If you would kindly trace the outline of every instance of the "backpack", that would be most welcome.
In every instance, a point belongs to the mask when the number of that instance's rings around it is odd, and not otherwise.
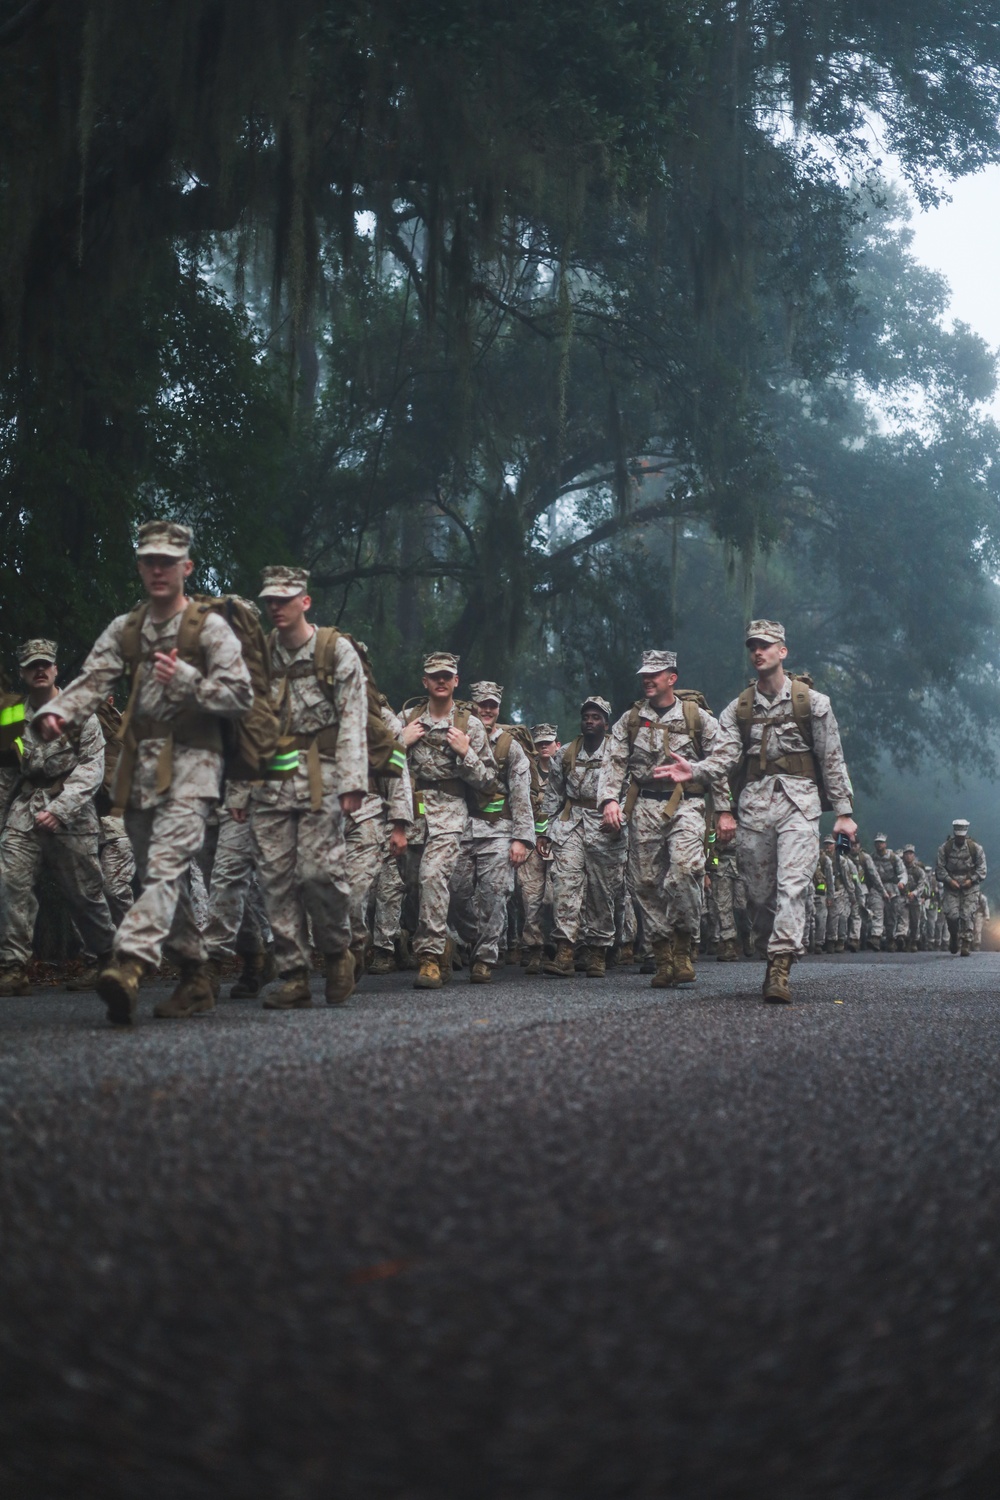
[[[266,642],[256,609],[238,596],[191,596],[182,615],[176,643],[177,657],[204,672],[206,661],[201,641],[201,631],[209,614],[220,614],[237,637],[253,686],[253,704],[246,714],[232,720],[186,708],[171,721],[171,738],[157,772],[157,790],[168,790],[172,775],[172,742],[222,753],[225,778],[239,780],[258,780],[275,754],[279,737],[278,717],[270,701],[270,668]],[[116,811],[123,808],[129,796],[137,743],[131,731],[143,654],[141,630],[148,612],[148,600],[133,609],[124,622],[121,646],[126,675],[130,680],[129,699],[116,735],[121,743],[114,797]]]
[[[105,770],[102,783],[95,794],[95,802],[99,816],[104,817],[112,812],[112,792],[122,749],[121,731],[122,713],[111,703],[104,701],[94,710],[105,740]]]
[[[350,634],[335,627],[317,627],[314,636],[314,670],[326,696],[332,700],[335,677],[335,651],[338,637],[343,637],[352,645],[360,658],[365,675],[367,694],[367,747],[369,779],[400,778],[406,765],[406,752],[382,717],[381,708],[388,705],[388,700],[378,687],[366,648]]]
[[[791,691],[791,708],[796,727],[808,747],[807,752],[798,754],[797,760],[802,761],[808,755],[811,778],[816,782],[822,811],[832,811],[833,807],[825,788],[821,767],[813,751],[812,713],[809,692],[814,682],[808,673],[788,674]],[[742,741],[744,754],[740,765],[731,777],[734,802],[738,799],[747,782],[749,742],[755,704],[756,682],[752,681],[740,694],[736,701],[736,718]],[[807,774],[801,770],[789,770],[788,774]]]
[[[515,742],[520,746],[528,759],[530,782],[530,799],[537,826],[543,788],[537,764],[537,755],[530,732],[524,725],[518,724],[500,725],[500,733],[491,747],[497,767],[498,794],[476,809],[470,809],[474,815],[494,823],[509,814],[509,803],[507,771],[511,746]]]

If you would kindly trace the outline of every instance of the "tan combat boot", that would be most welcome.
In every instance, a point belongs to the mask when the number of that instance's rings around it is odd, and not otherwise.
[[[618,966],[629,966],[634,964],[634,944],[631,942],[621,944],[618,950],[617,962]]]
[[[372,975],[384,975],[396,972],[396,961],[394,952],[384,949],[376,948],[369,964],[368,973]]]
[[[505,961],[507,966],[520,966],[522,962],[522,952],[520,944],[515,944],[507,949]]]
[[[29,995],[32,991],[32,986],[25,967],[21,964],[5,965],[0,971],[0,997],[7,997],[19,995]]]
[[[231,987],[229,994],[231,999],[256,998],[262,988],[265,963],[264,953],[243,955],[241,972]]]
[[[301,968],[292,971],[284,977],[281,987],[272,995],[267,995],[263,1002],[263,1008],[281,1010],[312,1007],[309,970]]]
[[[721,941],[716,957],[716,962],[736,962],[739,958],[739,952],[735,938],[726,938]]]
[[[336,1006],[343,1005],[354,991],[356,982],[357,966],[356,954],[350,949],[339,955],[327,955],[325,962],[325,997],[327,1005]]]
[[[425,989],[441,989],[443,982],[441,968],[441,955],[422,955],[419,964],[419,971],[414,982],[414,988]]]
[[[484,961],[477,960],[472,963],[470,974],[470,982],[483,984],[492,982],[492,967]]]
[[[763,998],[767,1001],[779,1003],[791,1003],[792,999],[789,982],[791,967],[795,956],[787,952],[769,957],[763,988]]]
[[[675,931],[673,935],[673,986],[696,982],[696,977],[694,962],[694,939],[690,933]]]
[[[562,977],[572,977],[575,972],[574,948],[572,944],[561,940],[557,945],[555,957],[545,961],[543,968],[544,974]]]
[[[656,988],[670,988],[674,981],[674,960],[672,940],[668,938],[654,939],[652,946],[655,963],[651,987]]]
[[[587,977],[598,978],[604,978],[606,974],[606,952],[601,946],[589,949],[589,960],[586,972]]]
[[[133,1023],[136,1014],[140,982],[145,972],[145,966],[140,960],[121,957],[111,961],[98,977],[96,984],[97,993],[105,1003],[109,1022],[118,1025],[129,1025]]]
[[[185,1019],[197,1014],[207,1013],[215,1008],[215,997],[207,963],[184,960],[180,966],[181,979],[170,996],[156,1004],[153,1011],[155,1017],[165,1019]]]
[[[86,966],[80,973],[68,979],[65,985],[65,989],[70,992],[88,991],[96,988],[97,980],[104,969],[110,965],[113,956],[110,952],[97,957],[94,964]]]
[[[542,973],[543,947],[539,946],[531,946],[523,950],[522,964],[527,976],[536,976]]]

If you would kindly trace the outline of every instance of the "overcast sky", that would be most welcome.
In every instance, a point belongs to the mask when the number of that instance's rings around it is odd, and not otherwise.
[[[919,260],[944,274],[952,289],[951,316],[969,324],[996,350],[1000,345],[1000,165],[950,185],[951,202],[923,213],[915,204],[910,226],[915,232],[914,251]],[[1000,395],[993,406],[1000,418]]]

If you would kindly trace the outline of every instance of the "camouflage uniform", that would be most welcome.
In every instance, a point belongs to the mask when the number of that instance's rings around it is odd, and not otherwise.
[[[472,961],[495,967],[506,932],[508,901],[514,887],[514,867],[511,862],[511,844],[516,839],[531,849],[535,838],[535,816],[532,808],[530,762],[521,744],[511,738],[504,768],[495,756],[503,810],[487,818],[473,814],[469,816],[459,854],[451,876],[451,919],[460,941],[467,947]],[[505,729],[498,723],[486,732],[493,752]]]
[[[827,853],[821,853],[813,878],[814,897],[812,902],[813,916],[811,927],[811,941],[808,945],[815,952],[823,950],[826,943],[834,898],[835,880],[832,860]]]
[[[113,942],[116,959],[131,959],[155,970],[163,954],[180,963],[204,963],[207,951],[193,914],[190,896],[190,869],[204,841],[207,816],[221,793],[222,755],[214,750],[193,748],[161,733],[139,738],[124,821],[143,889],[124,917]],[[186,710],[214,720],[240,717],[252,705],[252,685],[239,643],[229,625],[216,612],[206,615],[199,640],[206,670],[179,659],[173,679],[166,683],[158,682],[152,664],[154,651],[168,654],[175,648],[184,612],[183,608],[169,620],[157,623],[147,612],[141,628],[142,659],[133,700],[133,721],[160,729]],[[77,679],[45,707],[72,724],[83,723],[128,669],[122,650],[126,615],[121,615],[101,634]],[[172,764],[169,784],[165,785],[160,765]]]
[[[393,856],[386,845],[376,879],[373,942],[376,949],[387,953],[393,951],[401,929],[401,913],[405,887],[400,858]]]
[[[526,950],[541,950],[545,941],[543,918],[544,907],[552,905],[551,879],[552,859],[551,853],[543,856],[536,844],[530,851],[527,859],[517,868],[515,878],[523,913],[522,944]],[[547,832],[540,813],[552,761],[538,756],[536,766],[540,787],[535,831],[538,836]],[[535,746],[556,741],[557,735],[554,725],[533,725],[532,736]]]
[[[920,945],[923,909],[928,893],[928,885],[926,872],[923,866],[916,860],[908,864],[904,858],[903,862],[907,885],[907,890],[903,897],[903,909],[906,921],[906,925],[903,933],[910,951],[916,951]],[[913,851],[913,845],[904,847],[903,854]]]
[[[252,831],[249,820],[238,821],[232,813],[249,809],[251,790],[249,784],[236,782],[227,786],[225,807],[219,809],[215,830],[210,829],[200,864],[207,886],[207,907],[204,935],[209,957],[219,965],[234,958],[261,955],[272,942],[273,938],[258,877]]]
[[[975,914],[978,901],[978,888],[986,878],[987,870],[984,849],[966,836],[960,843],[952,836],[939,848],[936,861],[936,874],[943,887],[942,906],[952,940],[952,950],[960,942],[963,955],[969,952],[972,940]],[[954,889],[949,881],[972,881],[968,887]]]
[[[104,737],[96,716],[85,717],[79,734],[64,734],[52,743],[44,743],[32,727],[36,712],[27,704],[22,736],[24,748],[19,783],[11,801],[0,841],[0,967],[22,967],[30,960],[38,902],[34,889],[43,865],[52,870],[89,956],[102,957],[111,953],[114,935],[98,853],[99,820],[93,798],[104,776]],[[48,810],[61,822],[57,832],[38,828],[34,816]],[[42,705],[45,712],[51,711],[52,702]]]
[[[332,697],[315,673],[315,633],[299,648],[285,648],[275,632],[270,638],[272,673],[272,701],[281,712],[283,733],[300,737],[297,769],[285,779],[255,783],[251,793],[251,825],[258,873],[273,934],[278,972],[286,980],[311,968],[310,923],[317,948],[326,958],[338,958],[351,946],[350,892],[340,795],[368,788],[366,679],[360,657],[346,637],[338,636],[334,647]],[[336,730],[336,749],[318,748],[317,735]],[[316,782],[315,752],[307,743],[318,749],[318,786]]]
[[[388,855],[386,821],[409,824],[414,816],[408,769],[404,765],[402,777],[388,779],[388,798],[384,798],[374,781],[369,781],[366,796],[358,812],[345,817],[345,840],[347,855],[347,873],[351,891],[351,942],[356,951],[363,952],[369,938],[368,915],[372,894]],[[403,727],[402,720],[383,702],[379,710],[384,723],[398,739]],[[391,951],[393,944],[391,939],[387,946]]]
[[[732,843],[721,844],[713,837],[708,858],[708,868],[711,885],[711,898],[717,917],[719,939],[726,944],[735,943],[739,934],[738,922],[745,917],[746,899],[745,884],[740,873],[735,849]]]
[[[597,802],[600,774],[609,748],[608,737],[593,753],[587,753],[582,734],[551,761],[541,809],[541,819],[548,822],[548,838],[552,847],[553,939],[603,950],[615,944],[615,905],[623,886],[628,844],[625,829],[606,829]]]
[[[882,886],[883,894],[880,905],[878,898],[870,906],[872,939],[884,936],[890,946],[894,944],[896,937],[908,927],[908,920],[900,887],[906,883],[905,867],[901,856],[887,847],[880,854],[878,845],[885,843],[884,837],[876,836],[876,847],[871,858]]]
[[[484,791],[493,785],[495,766],[485,727],[477,717],[470,715],[466,729],[471,744],[462,758],[447,744],[446,734],[455,724],[456,709],[454,704],[446,717],[434,718],[427,708],[410,721],[422,723],[426,734],[409,747],[408,754],[416,814],[409,836],[408,859],[411,875],[419,884],[419,910],[412,948],[416,955],[439,958],[444,952],[447,935],[451,877],[459,857],[468,817],[465,786]]]
[[[626,775],[638,793],[628,827],[628,854],[634,898],[640,911],[645,941],[669,938],[675,931],[687,934],[697,943],[700,930],[705,868],[705,793],[679,795],[671,784],[653,778],[653,768],[668,764],[672,754],[679,753],[696,764],[697,786],[702,784],[699,758],[688,730],[680,698],[661,711],[648,704],[639,704],[639,728],[633,746],[629,745],[630,708],[612,727],[597,789],[598,806],[620,801]],[[719,724],[711,714],[699,707],[702,755],[707,756],[716,748]],[[725,776],[716,774],[708,780],[718,807],[728,807],[729,791]]]
[[[739,864],[747,884],[748,913],[758,944],[766,938],[768,956],[795,955],[803,950],[807,903],[813,895],[813,877],[819,857],[820,796],[815,782],[803,775],[789,773],[774,763],[783,757],[808,755],[810,749],[796,725],[791,708],[791,685],[788,678],[772,700],[756,689],[746,752],[737,713],[737,698],[720,714],[718,742],[707,762],[695,771],[700,778],[724,775],[745,761],[753,771],[739,798],[737,845]],[[853,794],[841,746],[839,731],[828,697],[809,688],[813,752],[835,812],[845,816],[851,813]],[[762,736],[766,729],[765,770],[759,771]]]
[[[120,926],[126,912],[135,901],[132,883],[136,874],[135,858],[126,830],[123,818],[109,815],[100,818],[99,853],[105,893],[114,926]]]

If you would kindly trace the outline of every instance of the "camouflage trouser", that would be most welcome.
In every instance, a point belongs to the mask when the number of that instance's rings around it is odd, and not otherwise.
[[[971,943],[974,927],[974,923],[978,902],[978,888],[974,886],[969,889],[955,890],[945,887],[942,900],[942,909],[946,920],[949,924],[957,921],[960,935]]]
[[[215,802],[208,798],[172,796],[155,808],[125,810],[125,824],[134,853],[141,886],[140,895],[125,915],[113,942],[116,955],[136,959],[155,969],[165,954],[171,961],[204,962],[208,955],[192,909],[190,873],[205,838],[206,820]]]
[[[438,957],[443,954],[447,937],[451,876],[460,854],[461,833],[431,834],[423,845],[408,845],[407,858],[411,877],[417,880],[419,891],[419,908],[412,949],[416,955]]]
[[[724,941],[734,941],[737,937],[736,912],[745,910],[746,902],[745,884],[736,867],[727,861],[711,874],[712,901],[717,915],[719,938]]]
[[[405,886],[400,867],[400,858],[389,854],[387,842],[377,877],[373,940],[376,948],[386,951],[392,951],[401,926],[401,912]]]
[[[834,919],[832,926],[828,925],[828,937],[839,943],[847,940],[851,909],[850,897],[846,890],[838,889],[834,897],[834,909],[830,916]]]
[[[752,830],[741,823],[737,835],[739,866],[747,887],[747,914],[759,953],[766,939],[768,956],[801,952],[804,944],[807,902],[814,898],[813,878],[819,855],[819,835],[818,818],[810,819],[787,797],[777,801],[778,812],[774,824],[762,830]]]
[[[816,894],[812,902],[813,915],[812,932],[812,945],[817,948],[824,948],[830,926],[831,913],[829,907],[827,894]]]
[[[311,966],[310,921],[315,945],[324,956],[339,956],[350,947],[350,889],[347,874],[342,814],[336,798],[327,794],[319,813],[304,804],[282,805],[258,803],[253,806],[251,825],[258,872],[274,940],[276,964],[282,977]]]
[[[345,842],[347,857],[347,874],[351,892],[350,907],[351,935],[352,945],[359,948],[367,944],[369,934],[368,917],[371,895],[382,866],[386,840],[385,826],[381,817],[369,817],[357,824],[351,817],[346,820]]]
[[[542,923],[543,906],[551,899],[549,880],[550,863],[543,860],[536,849],[532,849],[524,863],[516,869],[516,883],[521,897],[524,919],[521,941],[525,947],[542,947],[545,939]]]
[[[241,955],[260,955],[273,939],[256,870],[253,839],[249,821],[238,822],[228,812],[221,813],[214,853],[207,876],[209,882],[207,919],[204,930],[205,941],[210,957],[219,962]]]
[[[552,842],[553,938],[557,941],[607,948],[615,943],[615,906],[623,885],[628,843],[624,834],[615,836],[587,823],[578,823],[561,842]]]
[[[114,940],[114,930],[104,890],[103,877],[99,861],[97,835],[41,831],[21,832],[7,827],[0,836],[0,965],[25,964],[31,957],[35,922],[39,906],[34,890],[43,866],[55,876],[88,955],[95,957],[110,953]]]
[[[123,837],[106,840],[100,847],[99,857],[106,896],[113,924],[119,926],[126,912],[132,905],[135,899],[132,884],[136,871],[135,858],[129,838]]]
[[[880,893],[870,889],[867,894],[867,905],[870,921],[870,930],[869,935],[871,939],[882,938],[887,926],[890,936],[894,935],[894,920],[892,902],[884,900]]]
[[[461,942],[469,949],[472,960],[496,966],[501,942],[506,936],[507,905],[514,883],[514,868],[510,860],[511,839],[508,832],[500,836],[463,840],[450,880],[451,895],[450,918]]]
[[[649,942],[669,936],[675,931],[690,933],[697,942],[700,932],[705,864],[705,813],[701,799],[683,799],[670,819],[664,817],[666,802],[640,796],[633,810],[629,831],[628,855],[636,903],[641,913],[645,940]]]
[[[848,941],[860,945],[864,912],[864,907],[862,903],[862,893],[861,888],[857,888],[857,899],[851,910],[848,923]]]

